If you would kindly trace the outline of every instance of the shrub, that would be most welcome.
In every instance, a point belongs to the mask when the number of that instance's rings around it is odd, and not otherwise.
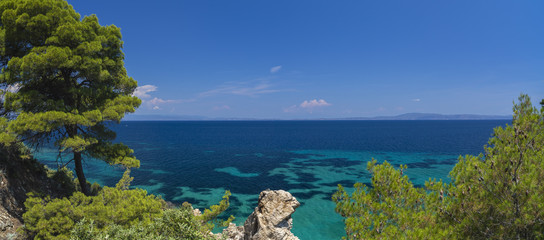
[[[149,223],[155,218],[161,216],[166,205],[162,199],[153,195],[147,195],[146,191],[141,189],[123,190],[108,187],[104,187],[96,196],[86,196],[80,192],[75,192],[70,198],[52,199],[49,196],[42,198],[30,193],[25,205],[27,211],[22,215],[25,223],[24,229],[29,236],[34,236],[38,239],[68,239],[70,232],[77,222],[85,218],[93,221],[96,228],[100,230],[111,224],[117,224],[123,226],[127,226],[142,223]]]
[[[336,203],[336,211],[345,217],[346,239],[374,238],[443,239],[447,238],[476,239],[544,239],[544,106],[539,110],[533,107],[529,96],[521,95],[518,103],[513,106],[513,120],[511,125],[495,128],[493,136],[484,148],[485,155],[460,157],[458,162],[450,173],[451,182],[447,184],[441,181],[431,180],[427,181],[424,188],[414,188],[408,177],[403,175],[404,165],[397,170],[386,162],[381,165],[376,164],[375,160],[368,164],[368,169],[373,175],[371,189],[357,182],[354,193],[349,195],[341,185],[332,198]]]

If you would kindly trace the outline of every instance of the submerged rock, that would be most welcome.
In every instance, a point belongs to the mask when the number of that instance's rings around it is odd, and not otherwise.
[[[259,196],[258,205],[250,216],[246,220],[243,227],[232,224],[226,229],[223,232],[223,236],[232,240],[263,240],[267,239],[276,240],[299,240],[291,231],[292,227],[292,220],[291,215],[300,204],[289,192],[282,190],[264,190]]]

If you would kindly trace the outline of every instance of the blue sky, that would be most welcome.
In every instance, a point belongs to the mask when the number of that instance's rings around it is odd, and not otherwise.
[[[280,119],[387,116],[413,112],[452,114],[461,113],[503,115],[511,114],[512,103],[522,92],[530,95],[536,102],[544,97],[544,1],[318,1],[207,1],[203,0],[183,1],[151,1],[71,0],[70,4],[82,15],[96,14],[103,26],[113,24],[121,28],[126,58],[125,65],[130,76],[137,80],[140,86],[136,93],[144,102],[133,116],[161,115],[170,116],[188,115],[215,118],[269,118]]]

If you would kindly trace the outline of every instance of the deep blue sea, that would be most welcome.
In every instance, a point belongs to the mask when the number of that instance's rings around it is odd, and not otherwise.
[[[504,120],[474,121],[171,121],[128,121],[112,127],[117,133],[117,140],[133,148],[142,166],[132,171],[134,179],[132,186],[146,189],[150,193],[161,195],[165,199],[179,204],[187,201],[200,208],[218,203],[226,189],[232,192],[228,215],[235,215],[237,224],[242,224],[256,206],[259,192],[266,189],[283,189],[289,191],[302,203],[293,215],[293,233],[303,240],[338,239],[344,235],[342,219],[335,211],[331,196],[336,191],[337,185],[352,186],[356,181],[368,183],[370,177],[366,171],[366,163],[374,158],[380,161],[386,160],[395,165],[408,164],[407,174],[416,185],[421,185],[430,178],[440,178],[445,179],[460,155],[480,154],[496,126],[503,126],[509,122]],[[87,159],[85,165],[86,175],[89,181],[112,186],[122,177],[122,169],[109,166],[99,161]],[[57,165],[57,154],[51,149],[44,149],[35,155],[41,161],[53,167]]]

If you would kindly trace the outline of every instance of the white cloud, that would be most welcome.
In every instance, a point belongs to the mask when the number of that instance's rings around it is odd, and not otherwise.
[[[302,104],[297,105],[293,105],[287,108],[284,108],[283,111],[287,113],[292,112],[296,112],[296,111],[304,109],[304,110],[309,112],[312,113],[314,109],[329,106],[333,105],[329,103],[322,99],[316,100],[318,99],[314,99],[312,100],[306,100],[301,103]]]
[[[19,91],[21,87],[22,86],[18,83],[16,83],[12,85],[8,85],[5,90],[0,90],[0,98],[1,100],[5,100],[5,96],[8,92],[13,93],[15,93]]]
[[[157,105],[159,104],[166,103],[169,101],[165,100],[156,97],[150,100],[146,101],[147,102],[153,105]]]
[[[215,89],[200,93],[198,97],[206,97],[224,94],[238,95],[249,96],[257,96],[263,94],[273,93],[287,91],[287,90],[272,89],[273,86],[266,81],[252,81],[250,82],[229,82]]]
[[[142,99],[149,98],[152,96],[146,93],[157,91],[157,87],[153,85],[144,85],[136,88],[133,94],[133,96],[135,96]]]
[[[292,112],[298,111],[297,110],[297,105],[293,105],[287,108],[284,108],[283,111],[287,113]]]
[[[322,99],[318,100],[316,99],[314,99],[309,101],[307,100],[300,104],[300,107],[305,108],[310,108],[319,107],[330,106],[331,104]]]
[[[21,85],[19,83],[15,83],[15,84],[7,86],[6,91],[9,92],[13,93],[18,92],[18,91],[21,87]]]
[[[154,97],[156,98],[152,98],[154,99],[143,101],[149,103],[153,105],[156,105],[168,103],[178,103],[193,102],[196,100],[194,99],[187,99],[169,100],[165,100],[160,98]]]
[[[144,85],[136,88],[133,94],[133,96],[135,96],[141,99],[142,99],[142,103],[150,109],[157,110],[161,110],[160,106],[158,105],[173,103],[178,103],[193,102],[197,100],[195,99],[185,99],[169,100],[151,96],[150,92],[156,92],[158,88],[157,86],[151,85]]]
[[[224,106],[217,106],[213,107],[213,110],[217,111],[220,110],[230,110],[230,106],[226,105],[222,105]]]
[[[276,73],[281,70],[282,66],[280,64],[279,66],[275,66],[270,69],[270,73]]]
[[[419,102],[422,100],[418,98],[414,99],[411,100],[415,102]]]

